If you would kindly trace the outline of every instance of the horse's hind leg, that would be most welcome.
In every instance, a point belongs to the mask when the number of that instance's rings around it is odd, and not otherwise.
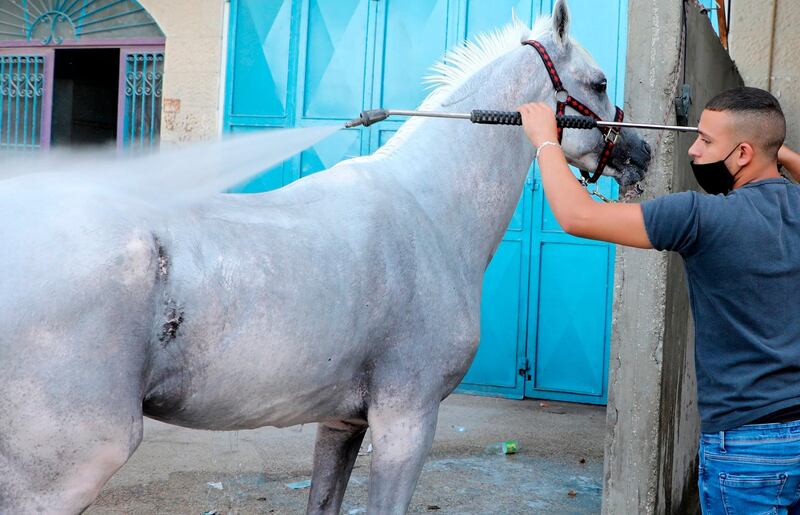
[[[307,511],[308,514],[339,514],[345,490],[366,431],[366,425],[355,425],[342,422],[337,424],[319,423],[315,447],[313,476]]]
[[[141,441],[142,431],[142,415],[133,404],[134,399],[127,400],[121,405],[113,403],[120,400],[116,395],[103,399],[98,397],[92,403],[74,402],[53,403],[47,385],[30,383],[24,386],[27,391],[21,396],[23,383],[17,382],[14,398],[4,394],[0,400],[0,513],[80,513],[95,499],[103,485],[125,462]]]
[[[120,319],[116,317],[115,335],[95,329],[99,324],[87,327],[92,322],[74,322],[69,333],[35,326],[17,331],[10,340],[6,334],[0,334],[0,362],[2,366],[0,393],[0,513],[79,513],[93,501],[106,481],[125,462],[141,441],[142,433],[141,397],[144,355],[143,344],[137,343]]]
[[[94,501],[103,485],[125,462],[141,440],[142,420],[134,414],[126,415],[127,423],[119,416],[92,409],[83,413],[77,412],[72,417],[61,417],[52,412],[43,417],[31,412],[24,413],[25,420],[5,420],[0,424],[2,440],[0,444],[0,513],[79,513]]]
[[[142,416],[134,398],[123,399],[110,392],[91,392],[87,395],[91,400],[77,398],[67,400],[66,393],[62,403],[53,397],[54,391],[63,388],[74,391],[75,384],[67,385],[55,379],[52,383],[16,380],[0,397],[0,513],[80,513],[95,499],[103,485],[125,462],[141,441],[142,433]],[[120,383],[119,388],[124,391],[127,386]],[[116,385],[105,383],[112,390]],[[91,375],[94,371],[87,369],[85,373]]]

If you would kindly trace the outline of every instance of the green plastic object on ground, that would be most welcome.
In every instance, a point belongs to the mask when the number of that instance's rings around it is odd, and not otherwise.
[[[486,449],[487,453],[492,454],[505,455],[512,454],[516,454],[518,450],[518,442],[515,440],[507,440],[509,441],[497,442],[490,445]]]

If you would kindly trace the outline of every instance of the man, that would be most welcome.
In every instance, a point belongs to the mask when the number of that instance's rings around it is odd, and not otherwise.
[[[552,110],[546,104],[530,104],[520,107],[526,132],[536,149],[545,193],[555,215],[564,230],[573,235],[636,247],[679,252],[684,261],[695,328],[697,387],[701,425],[699,461],[699,484],[703,514],[754,513],[785,513],[800,509],[800,290],[800,188],[779,175],[778,156],[793,176],[800,177],[800,156],[782,146],[786,131],[784,116],[777,100],[768,92],[753,88],[739,88],[722,93],[710,101],[700,117],[699,134],[689,151],[695,176],[708,194],[691,191],[672,194],[638,204],[605,204],[593,201],[575,179],[557,142],[557,131]]]

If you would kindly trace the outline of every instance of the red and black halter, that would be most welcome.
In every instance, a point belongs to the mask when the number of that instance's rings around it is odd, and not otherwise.
[[[523,41],[522,44],[531,46],[536,49],[543,61],[551,79],[556,95],[556,115],[564,115],[567,105],[582,115],[591,117],[598,121],[603,120],[587,106],[570,95],[563,85],[550,56],[542,44],[534,40]],[[587,171],[581,170],[582,177],[589,183],[595,183],[601,176],[604,169],[619,138],[619,130],[611,127],[597,127],[604,135],[605,145],[600,157],[597,168],[591,176]],[[623,110],[616,106],[615,122],[622,122],[624,117]],[[561,144],[563,128],[558,128],[558,139]]]

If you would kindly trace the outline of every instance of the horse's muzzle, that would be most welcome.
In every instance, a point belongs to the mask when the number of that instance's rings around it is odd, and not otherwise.
[[[630,129],[623,129],[620,143],[614,147],[610,161],[610,165],[618,171],[617,181],[622,189],[627,189],[634,184],[640,181],[645,177],[652,157],[652,151],[650,145],[634,131]]]

